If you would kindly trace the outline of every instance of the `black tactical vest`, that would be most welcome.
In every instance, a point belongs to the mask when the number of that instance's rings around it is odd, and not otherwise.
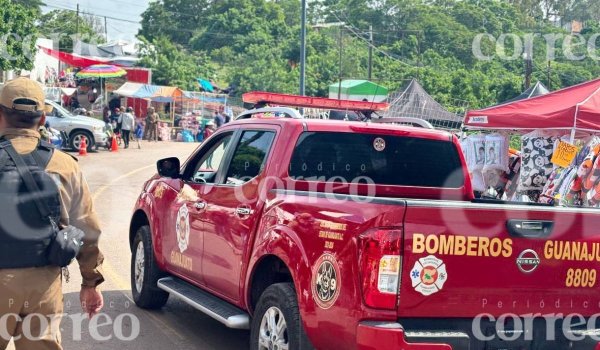
[[[18,170],[15,162],[10,156],[6,148],[11,146],[10,141],[0,140],[0,268],[18,268],[48,266],[47,251],[50,243],[57,231],[50,218],[57,223],[60,217],[60,196],[58,186],[52,178],[45,170],[55,149],[49,144],[42,141],[32,153],[21,155],[21,158],[29,169],[32,177],[40,191],[30,192],[22,175]],[[43,216],[39,208],[41,203],[45,203],[48,216]],[[41,202],[36,203],[36,198]]]

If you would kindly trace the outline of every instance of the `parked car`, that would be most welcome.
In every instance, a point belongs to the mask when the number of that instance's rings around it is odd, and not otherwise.
[[[201,145],[181,167],[177,157],[158,161],[158,173],[145,183],[134,209],[128,237],[132,252],[131,285],[134,301],[140,308],[161,308],[170,296],[179,298],[229,327],[250,329],[250,349],[401,349],[405,350],[562,349],[598,349],[598,315],[600,311],[597,275],[600,252],[599,236],[594,229],[600,225],[600,212],[592,209],[567,208],[474,199],[469,173],[457,138],[447,132],[389,124],[271,117],[284,108],[259,110],[266,117],[240,120],[225,125]],[[577,323],[566,315],[579,315]]]
[[[83,116],[75,116],[55,102],[46,99],[46,104],[53,106],[53,111],[47,115],[47,121],[51,127],[67,134],[69,139],[69,146],[75,150],[79,149],[83,138],[87,139],[87,145],[88,151],[102,147],[106,147],[107,143],[107,135],[105,131],[105,122],[94,118]]]

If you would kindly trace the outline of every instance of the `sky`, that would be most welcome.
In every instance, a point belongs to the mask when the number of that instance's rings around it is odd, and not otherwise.
[[[102,17],[106,16],[111,18],[107,18],[108,36],[109,41],[120,39],[135,43],[135,37],[140,27],[139,23],[142,14],[148,6],[149,0],[105,0],[101,1],[93,0],[42,0],[47,5],[43,9],[44,13],[57,9],[65,9],[76,10],[78,3],[81,11]],[[137,22],[139,24],[122,21],[120,19]]]

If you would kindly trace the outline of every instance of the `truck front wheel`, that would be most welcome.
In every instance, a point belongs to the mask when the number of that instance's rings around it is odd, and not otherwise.
[[[149,226],[146,225],[139,228],[134,239],[132,259],[131,262],[131,286],[133,299],[137,306],[146,309],[158,309],[165,305],[170,295],[157,287],[157,281],[166,275],[158,268],[154,257],[152,245],[151,231]]]
[[[295,350],[314,349],[309,341],[303,328],[298,307],[297,297],[292,283],[279,283],[270,286],[263,292],[257,304],[251,326],[251,339],[250,350]]]

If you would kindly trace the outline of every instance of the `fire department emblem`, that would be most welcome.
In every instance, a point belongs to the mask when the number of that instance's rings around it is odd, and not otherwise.
[[[339,295],[341,283],[340,278],[340,272],[338,264],[333,255],[325,253],[316,262],[313,269],[312,286],[313,298],[318,306],[324,309],[330,308],[336,301]]]
[[[164,184],[163,183],[159,183],[155,188],[154,191],[154,195],[156,199],[162,199],[163,195],[164,197],[165,189],[166,189]]]
[[[419,259],[415,264],[410,273],[413,288],[418,292],[425,296],[428,296],[441,290],[447,279],[446,266],[442,260],[432,255]]]
[[[184,203],[179,210],[177,215],[176,226],[176,232],[179,250],[182,253],[188,248],[189,242],[190,227],[189,218],[189,212],[187,207]]]
[[[386,147],[386,143],[384,139],[379,137],[374,140],[373,145],[374,149],[379,152],[383,151]]]

